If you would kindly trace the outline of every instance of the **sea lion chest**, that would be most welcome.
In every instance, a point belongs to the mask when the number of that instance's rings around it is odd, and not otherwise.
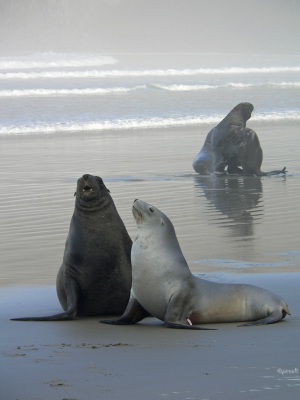
[[[64,256],[64,263],[68,269],[68,274],[72,275],[74,279],[84,282],[88,281],[90,276],[95,280],[105,274],[106,269],[113,263],[115,253],[111,251],[114,246],[114,240],[110,240],[111,236],[110,231],[102,221],[98,219],[84,218],[80,218],[73,216],[66,244]]]
[[[150,236],[144,235],[140,235],[133,243],[131,254],[132,270],[132,289],[134,296],[143,307],[153,316],[159,319],[164,320],[167,308],[171,298],[176,293],[181,289],[181,272],[176,263],[176,256],[168,246],[164,246],[159,239],[155,240]]]

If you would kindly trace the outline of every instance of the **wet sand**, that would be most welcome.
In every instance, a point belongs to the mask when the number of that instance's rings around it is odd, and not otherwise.
[[[251,123],[259,136],[264,152],[263,170],[288,167],[287,177],[229,179],[215,180],[197,177],[190,164],[202,145],[210,126],[155,130],[71,134],[60,135],[0,137],[0,203],[1,237],[0,246],[1,356],[2,372],[1,399],[47,399],[158,399],[162,398],[193,399],[272,399],[295,399],[300,385],[298,348],[299,330],[299,200],[300,185],[299,136],[296,124],[271,126]],[[107,185],[132,238],[136,230],[130,208],[134,198],[140,198],[162,209],[173,221],[184,254],[193,272],[215,281],[252,283],[271,290],[285,298],[293,314],[283,322],[265,327],[237,328],[235,324],[217,324],[218,331],[189,331],[166,329],[159,320],[151,319],[132,327],[114,327],[98,323],[99,317],[60,323],[12,322],[11,317],[54,313],[60,310],[54,287],[56,274],[60,264],[74,204],[75,181],[84,173],[99,174]]]
[[[69,322],[16,322],[7,320],[12,316],[29,314],[40,315],[46,312],[56,312],[59,308],[54,288],[5,288],[1,290],[1,360],[3,367],[1,389],[1,398],[9,400],[16,399],[39,399],[43,400],[62,399],[155,399],[218,399],[222,400],[241,399],[296,399],[299,392],[300,380],[299,349],[299,292],[300,274],[249,274],[238,275],[226,273],[217,277],[224,282],[250,282],[272,290],[288,299],[292,316],[277,324],[265,326],[238,328],[235,323],[206,325],[219,329],[215,331],[191,331],[168,329],[157,319],[147,319],[135,326],[115,326],[99,324],[99,318],[84,318]],[[206,274],[206,278],[216,278]]]

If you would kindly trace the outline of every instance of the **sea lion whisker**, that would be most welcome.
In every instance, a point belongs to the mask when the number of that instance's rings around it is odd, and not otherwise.
[[[138,218],[140,222],[141,221],[144,219],[142,212],[137,208],[133,205],[132,207],[134,216],[137,220]]]

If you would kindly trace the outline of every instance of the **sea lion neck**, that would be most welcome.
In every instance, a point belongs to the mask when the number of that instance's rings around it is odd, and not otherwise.
[[[75,210],[76,210],[81,214],[88,214],[86,215],[92,214],[94,215],[98,213],[101,214],[102,218],[106,217],[108,218],[112,211],[110,209],[112,206],[112,202],[109,195],[106,196],[101,198],[97,198],[96,200],[89,202],[81,201],[83,200],[79,198],[81,197],[76,198],[75,206]]]

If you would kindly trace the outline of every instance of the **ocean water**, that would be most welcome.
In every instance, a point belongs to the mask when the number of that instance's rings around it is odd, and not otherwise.
[[[131,210],[133,199],[139,198],[156,206],[168,215],[174,224],[182,250],[193,272],[233,271],[240,273],[300,271],[300,210],[299,206],[300,188],[300,56],[248,56],[211,54],[141,55],[56,54],[48,53],[14,58],[0,58],[0,285],[38,283],[54,284],[57,271],[61,262],[71,216],[73,212],[76,181],[83,173],[100,175],[110,190],[119,212],[132,238],[136,230]],[[192,170],[192,161],[198,152],[208,131],[214,126],[237,104],[243,101],[251,102],[255,108],[247,125],[257,131],[264,153],[263,170],[287,168],[288,174],[269,177],[200,177]]]
[[[246,101],[253,103],[255,111],[252,115],[252,121],[300,121],[300,56],[224,55],[217,54],[143,55],[58,54],[52,53],[45,53],[19,57],[0,57],[0,135],[87,131],[99,132],[107,129],[120,130],[139,128],[216,124],[239,102]]]

